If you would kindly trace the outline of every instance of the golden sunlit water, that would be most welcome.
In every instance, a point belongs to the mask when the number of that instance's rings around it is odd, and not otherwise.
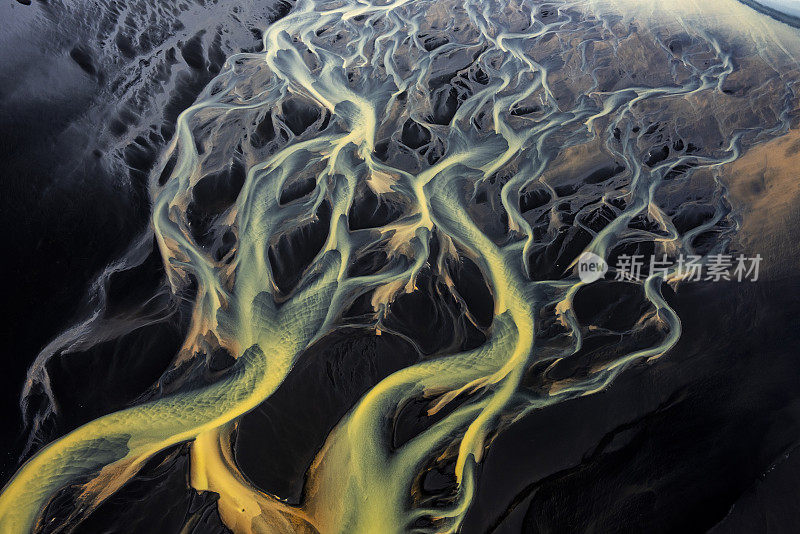
[[[22,466],[0,495],[0,532],[35,531],[49,500],[68,485],[77,485],[77,519],[122,487],[156,452],[189,441],[191,487],[218,494],[221,520],[236,533],[343,533],[458,532],[474,497],[483,459],[497,433],[524,414],[602,390],[630,365],[662,357],[681,337],[681,322],[663,293],[681,282],[681,272],[652,273],[636,285],[646,304],[614,350],[579,363],[588,327],[574,314],[573,299],[584,286],[573,268],[581,252],[589,251],[609,260],[627,246],[649,247],[654,254],[711,254],[722,250],[740,227],[725,196],[724,171],[752,146],[789,132],[788,112],[798,74],[795,56],[800,41],[784,26],[733,1],[655,3],[598,1],[535,2],[450,0],[332,1],[299,0],[288,15],[263,30],[263,51],[236,54],[178,120],[176,133],[152,178],[152,227],[173,291],[196,286],[190,332],[173,366],[223,347],[237,359],[232,368],[210,385],[183,388],[94,420],[47,445]],[[448,268],[468,257],[477,265],[491,292],[493,311],[485,342],[463,351],[458,345],[391,374],[366,392],[331,431],[306,474],[302,502],[294,503],[255,486],[238,468],[232,447],[239,419],[274,394],[309,347],[352,319],[348,312],[359,302],[376,334],[394,331],[386,318],[397,296],[416,291],[420,272],[429,268],[458,302],[464,302]],[[209,178],[233,165],[244,168],[244,186],[199,236],[193,214]],[[428,424],[402,444],[392,440],[393,422],[408,402],[425,399]],[[437,500],[422,497],[419,479],[435,464],[450,464],[455,485]],[[711,215],[690,230],[675,227],[676,204],[691,186],[694,201],[712,206]],[[701,131],[709,144],[696,151],[651,142],[658,133],[650,124],[666,124],[676,132]],[[753,94],[748,107],[731,90],[741,73],[761,78],[771,94]],[[354,210],[379,211],[358,206],[367,195],[394,213],[375,224],[352,224]],[[276,268],[280,254],[299,254],[300,248],[313,254],[288,274]],[[367,270],[354,267],[367,253],[382,252],[382,264]],[[615,66],[636,62],[639,75],[634,80]],[[487,201],[500,222],[480,217]],[[714,236],[700,251],[695,238],[705,232]],[[530,209],[534,191],[546,200]],[[583,181],[586,169],[605,172]]]

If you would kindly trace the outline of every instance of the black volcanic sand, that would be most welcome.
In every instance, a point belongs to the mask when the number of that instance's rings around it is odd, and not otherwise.
[[[800,361],[794,348],[800,343],[799,306],[793,296],[800,288],[800,277],[776,282],[683,285],[670,299],[681,315],[685,330],[678,346],[654,364],[636,366],[605,392],[532,413],[499,434],[483,464],[478,494],[464,527],[464,533],[577,532],[596,530],[603,532],[704,532],[716,525],[716,532],[789,532],[797,513],[797,437],[800,430]],[[237,462],[251,481],[294,502],[299,498],[306,469],[330,429],[360,395],[391,372],[423,357],[398,336],[356,329],[336,332],[310,348],[281,387],[268,401],[242,419],[235,446]],[[179,446],[151,460],[143,471],[89,517],[75,532],[131,532],[159,517],[160,532],[173,532],[191,516],[196,523],[194,534],[224,532],[215,509],[213,495],[186,490],[186,453]],[[596,307],[586,312],[619,326],[624,319]],[[50,504],[50,513],[58,516],[70,510],[68,497]]]
[[[749,283],[686,284],[663,291],[680,316],[684,331],[678,345],[656,362],[637,364],[605,391],[528,414],[496,436],[483,463],[477,494],[462,532],[704,532],[792,532],[798,518],[800,446],[799,276]],[[72,321],[89,313],[95,301],[85,296],[90,281],[146,229],[148,213],[147,175],[173,132],[175,119],[219,70],[225,57],[236,51],[258,49],[259,27],[286,13],[288,4],[165,5],[156,0],[126,5],[48,2],[0,8],[1,15],[19,17],[20,24],[0,29],[0,44],[12,43],[14,53],[4,53],[0,83],[0,164],[8,183],[1,213],[13,256],[4,273],[12,284],[3,341],[8,361],[0,410],[15,415],[25,372],[37,353]],[[492,321],[493,298],[479,269],[467,256],[447,265],[458,298],[426,267],[413,291],[395,299],[381,335],[369,327],[369,297],[355,301],[346,314],[347,323],[306,350],[278,391],[239,422],[234,449],[239,468],[252,483],[291,502],[300,501],[306,470],[331,429],[366,391],[394,371],[447,352],[480,346]],[[201,354],[176,371],[170,365],[186,334],[193,291],[169,295],[159,252],[146,242],[149,253],[107,281],[109,318],[138,318],[101,343],[55,356],[47,367],[61,412],[49,419],[33,449],[93,419],[142,400],[216,380],[234,361],[225,351]],[[570,152],[563,167],[521,192],[520,207],[536,236],[528,275],[536,280],[566,277],[573,258],[625,208],[619,203],[584,209],[587,189],[598,194],[626,186],[631,171],[599,148],[586,159]],[[187,488],[188,458],[185,445],[157,454],[126,486],[79,524],[73,532],[176,532],[188,522],[194,534],[226,532],[215,507],[216,495]],[[604,281],[581,289],[574,304],[580,321],[603,329],[588,333],[581,353],[549,371],[554,378],[580,375],[597,357],[650,342],[648,331],[632,341],[608,332],[631,330],[648,307],[636,285]],[[701,253],[733,227],[731,207],[712,204],[709,174],[688,185],[677,182],[693,169],[691,163],[673,167],[665,177],[668,213],[681,236],[724,214],[711,230],[694,238]],[[194,190],[188,213],[196,239],[224,258],[233,238],[208,230],[239,194],[245,170],[236,159],[221,171],[205,176]],[[267,251],[280,291],[289,294],[326,236],[329,206],[321,204],[316,221],[288,231]],[[639,137],[645,165],[719,148],[719,131],[673,131],[654,121]],[[296,135],[326,129],[330,117],[291,99],[260,121],[249,141],[255,149],[281,143],[279,122]],[[408,120],[392,141],[376,147],[380,158],[425,167],[442,156],[430,127]],[[470,212],[490,238],[502,243],[509,231],[508,217],[498,200],[506,176],[498,175],[471,190]],[[351,230],[376,228],[397,219],[403,208],[390,197],[360,187],[347,223]],[[434,84],[430,125],[447,125],[459,103],[455,82]],[[2,481],[11,477],[22,447],[16,414],[3,432]],[[399,443],[433,422],[413,403],[397,416],[393,435]],[[351,266],[351,274],[373,273],[386,264],[385,254],[375,250]],[[314,186],[300,176],[280,193],[284,205],[308,195]],[[51,502],[45,516],[64,519],[71,513],[72,496],[65,490]],[[452,483],[447,472],[428,475],[423,485],[434,495]],[[623,253],[651,254],[650,243],[629,243],[611,251],[610,264]],[[563,333],[558,324],[544,322],[538,336],[545,340]],[[29,414],[43,412],[44,397],[35,391]],[[152,14],[159,22],[140,35],[136,31]],[[653,222],[644,217],[630,224],[646,231]],[[536,107],[519,107],[515,116],[536,115]],[[731,81],[725,88],[733,95],[744,90]],[[432,50],[441,45],[433,35],[425,44]],[[620,80],[609,75],[607,90]],[[484,83],[474,71],[469,82]]]
[[[5,22],[0,27],[0,171],[5,188],[0,198],[0,220],[10,255],[2,267],[3,278],[11,282],[6,291],[7,316],[0,331],[7,364],[3,378],[0,408],[8,421],[0,439],[0,481],[11,476],[23,445],[17,437],[22,423],[17,415],[22,382],[34,355],[75,319],[83,319],[91,310],[83,304],[89,283],[108,263],[123,253],[146,225],[149,217],[148,171],[173,132],[176,116],[190,105],[232,52],[260,49],[260,29],[287,12],[289,5],[282,2],[228,2],[219,6],[184,3],[172,7],[158,0],[127,2],[3,2],[0,13]],[[246,5],[247,17],[239,16]]]
[[[796,295],[800,287],[800,277],[776,281],[751,283],[685,284],[671,299],[685,327],[678,345],[655,364],[635,366],[605,392],[528,415],[496,439],[483,466],[481,490],[465,524],[464,533],[573,532],[704,532],[719,523],[719,532],[791,532],[797,516],[796,502],[800,495],[796,482],[797,457],[789,453],[797,446],[800,429],[800,323]]]

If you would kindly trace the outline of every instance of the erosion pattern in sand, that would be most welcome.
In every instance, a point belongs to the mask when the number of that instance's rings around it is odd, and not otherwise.
[[[44,510],[55,495],[71,494],[74,508],[66,522],[80,521],[135,474],[156,453],[180,442],[190,442],[191,486],[217,493],[220,518],[234,532],[455,532],[460,528],[479,482],[479,464],[497,432],[524,413],[600,391],[631,363],[662,357],[681,336],[681,321],[662,296],[667,284],[680,284],[680,273],[653,273],[637,286],[637,317],[619,330],[577,319],[571,302],[583,285],[574,272],[576,258],[585,250],[614,261],[622,254],[707,255],[726,250],[740,225],[726,197],[723,170],[752,147],[789,133],[798,77],[793,36],[783,25],[731,0],[704,7],[685,0],[668,9],[623,2],[520,2],[425,0],[375,2],[298,0],[288,15],[264,29],[263,52],[234,54],[193,105],[179,116],[175,136],[152,179],[152,227],[174,293],[196,286],[191,329],[169,375],[145,402],[92,421],[44,447],[19,470],[0,496],[0,531],[12,533],[47,527]],[[307,470],[302,498],[295,502],[253,486],[237,466],[233,445],[239,419],[271,396],[308,349],[339,328],[367,324],[377,333],[400,335],[417,348],[420,358],[373,385],[335,426]],[[392,325],[393,302],[429,284],[439,293],[441,312],[457,318],[446,342],[435,348]],[[223,349],[237,362],[211,382],[198,385],[192,366]],[[52,347],[33,366],[25,392],[48,389],[46,363]],[[97,330],[92,319],[65,334],[60,343],[90,343]],[[433,492],[424,488],[425,475],[435,469],[451,474],[450,483]],[[422,403],[424,415],[411,425],[403,410]],[[138,260],[135,251],[105,273]]]

